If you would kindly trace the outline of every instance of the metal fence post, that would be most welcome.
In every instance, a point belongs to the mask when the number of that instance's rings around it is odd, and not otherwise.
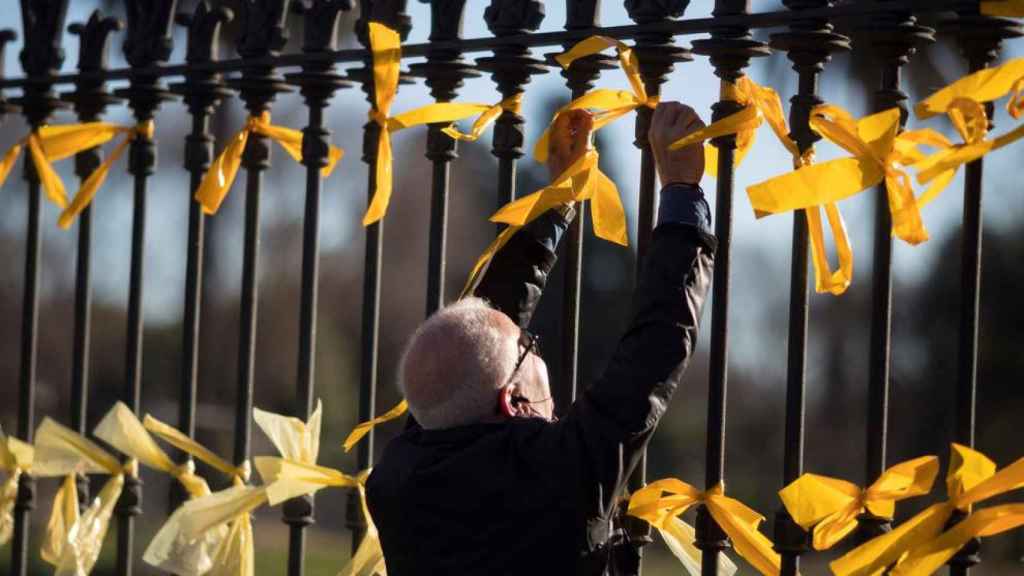
[[[71,394],[70,427],[83,435],[87,435],[88,394],[91,314],[92,288],[91,284],[92,208],[90,204],[81,212],[77,220],[79,229],[77,251]],[[104,18],[96,9],[86,23],[73,23],[67,29],[80,37],[78,70],[84,73],[101,72],[106,68],[109,34],[123,28],[123,23],[115,18]],[[107,106],[121,101],[105,91],[103,80],[83,80],[76,81],[76,90],[62,95],[61,99],[72,104],[80,123],[97,121]],[[75,173],[83,183],[102,162],[100,148],[96,147],[77,154],[75,158]],[[84,510],[90,502],[88,477],[78,473],[76,482],[80,508]]]
[[[892,223],[889,207],[887,187],[884,183],[878,186],[876,193],[871,324],[871,336],[869,360],[867,442],[865,486],[872,484],[886,468],[886,454],[890,383],[892,295]],[[904,10],[875,15],[862,31],[882,61],[881,87],[875,92],[877,112],[899,106],[901,113],[901,126],[906,123],[908,95],[900,89],[901,68],[915,52],[915,46],[932,40],[933,30],[916,24],[916,19]],[[860,538],[870,538],[890,530],[888,520],[866,512],[859,517]]]
[[[170,85],[171,90],[182,97],[191,118],[191,131],[185,138],[184,165],[190,176],[186,197],[188,209],[188,227],[184,305],[183,310],[181,392],[179,411],[179,429],[190,437],[195,437],[200,335],[200,317],[204,268],[205,218],[202,207],[193,197],[213,159],[213,138],[209,133],[209,119],[216,105],[229,95],[219,73],[191,70],[186,73],[184,82]],[[176,22],[188,30],[186,61],[189,65],[200,65],[217,61],[220,26],[233,18],[232,11],[222,7],[213,8],[207,0],[201,0],[191,15],[181,13],[176,16]],[[173,510],[189,497],[179,481],[171,485],[170,505]]]
[[[128,25],[123,51],[132,68],[130,87],[115,91],[116,95],[126,98],[138,124],[152,121],[160,104],[172,98],[158,76],[145,70],[168,60],[172,49],[171,26],[176,0],[152,0],[148,2],[127,2]],[[133,175],[134,191],[125,368],[125,388],[123,399],[137,416],[141,410],[141,389],[144,315],[143,304],[147,185],[148,177],[155,172],[157,158],[155,140],[140,135],[131,140],[128,171]],[[142,514],[142,482],[136,475],[125,476],[125,485],[114,512],[118,518],[117,573],[123,576],[131,576],[134,557],[134,517]]]
[[[712,140],[719,153],[716,199],[715,229],[718,245],[716,253],[713,283],[710,354],[706,468],[705,488],[709,489],[724,481],[727,376],[728,372],[728,318],[734,174],[735,135]],[[733,27],[712,27],[711,38],[693,42],[694,52],[709,56],[716,75],[725,83],[733,83],[742,75],[751,58],[768,55],[768,49],[763,43],[753,40],[747,28]],[[704,505],[698,511],[696,544],[702,551],[702,573],[706,576],[717,575],[718,554],[729,545],[728,537],[711,517]],[[713,17],[749,14],[750,1],[738,0],[716,0]],[[713,108],[713,120],[717,121],[743,109],[740,104],[728,98],[728,94],[723,89],[722,98]]]
[[[522,93],[531,76],[547,72],[543,61],[533,58],[527,46],[509,43],[494,47],[493,56],[477,59],[479,69],[490,73],[503,100]],[[497,206],[501,207],[514,200],[516,192],[516,161],[523,156],[524,129],[525,119],[518,112],[507,111],[495,122],[492,153],[499,159],[498,190]],[[496,37],[516,36],[537,30],[545,15],[543,3],[535,0],[492,0],[483,15],[488,28]],[[498,225],[499,232],[505,226]]]
[[[426,317],[444,306],[445,292],[446,256],[448,221],[448,207],[450,196],[450,162],[457,158],[457,141],[442,132],[447,123],[433,123],[428,126],[426,157],[432,162],[431,207],[427,270]],[[466,61],[459,50],[430,49],[425,62],[413,64],[410,69],[412,75],[423,77],[436,102],[449,102],[455,99],[464,79],[478,77],[479,73]],[[421,0],[431,6],[431,26],[430,43],[460,40],[466,0],[431,1]]]
[[[783,484],[787,485],[803,474],[806,352],[809,307],[808,262],[809,241],[806,214],[801,209],[793,213],[793,226],[787,360],[787,372]],[[801,152],[811,149],[821,137],[809,127],[810,111],[823,101],[817,95],[818,79],[832,53],[850,49],[849,39],[833,32],[833,27],[826,19],[809,19],[795,21],[788,32],[771,35],[771,46],[776,49],[785,50],[799,77],[797,94],[791,99],[790,134]],[[800,555],[809,550],[809,534],[797,525],[783,506],[776,513],[774,530],[775,548],[781,555],[783,576],[795,576],[798,572]],[[791,0],[783,3],[793,11],[827,7],[833,3],[828,0]]]

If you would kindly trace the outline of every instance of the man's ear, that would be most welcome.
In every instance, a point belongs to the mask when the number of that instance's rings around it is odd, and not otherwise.
[[[519,410],[513,398],[516,394],[516,389],[515,385],[507,385],[500,390],[499,393],[498,406],[500,415],[507,418],[513,418],[517,416],[519,412]]]

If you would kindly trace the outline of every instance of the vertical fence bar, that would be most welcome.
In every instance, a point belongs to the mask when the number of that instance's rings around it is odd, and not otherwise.
[[[188,233],[186,249],[186,269],[184,295],[182,343],[181,393],[178,421],[180,430],[190,437],[195,436],[200,334],[200,315],[204,266],[205,218],[201,205],[192,198],[213,159],[213,139],[209,132],[209,119],[216,105],[229,94],[219,74],[190,69],[182,82],[169,86],[173,92],[182,96],[191,118],[191,131],[185,138],[184,166],[190,175],[190,184],[186,196],[188,211]],[[200,65],[217,61],[220,25],[233,19],[231,11],[222,7],[212,7],[208,1],[201,0],[191,15],[183,13],[176,15],[176,22],[187,29],[186,64]],[[180,482],[174,482],[170,489],[170,509],[175,509],[189,497]]]
[[[641,107],[637,109],[634,144],[641,152],[641,169],[638,193],[637,254],[636,278],[638,282],[650,244],[655,223],[656,173],[653,154],[647,137],[653,112],[651,108]],[[649,32],[636,36],[634,52],[637,56],[641,74],[648,96],[658,96],[664,83],[674,67],[674,63],[692,60],[691,51],[676,45],[671,34]],[[682,17],[689,2],[682,0],[674,0],[667,2],[648,0],[637,0],[625,3],[629,17],[639,25],[654,24]],[[626,521],[628,530],[644,545],[653,541],[650,535],[650,526],[627,516]],[[632,491],[646,484],[646,453],[644,453],[629,482]]]
[[[270,167],[270,149],[268,137],[253,132],[248,138],[241,162],[246,171],[245,229],[244,236],[237,371],[236,423],[234,454],[235,465],[240,465],[248,459],[251,445],[253,394],[254,389],[258,292],[260,228],[259,214],[263,172]],[[258,0],[243,2],[240,6],[240,20],[241,28],[236,50],[242,58],[253,59],[277,55],[287,42],[284,30],[289,0]],[[230,87],[238,90],[250,116],[257,117],[269,110],[271,102],[277,94],[289,90],[274,68],[264,65],[254,64],[244,68],[241,77],[227,80]]]
[[[709,398],[707,427],[706,475],[705,488],[710,489],[724,481],[726,405],[728,348],[728,317],[732,228],[732,206],[734,187],[734,156],[736,144],[735,135],[712,140],[719,152],[716,198],[715,231],[718,241],[713,282],[712,317],[709,368]],[[717,75],[723,82],[722,99],[714,105],[712,119],[716,121],[739,111],[743,106],[730,98],[725,86],[739,78],[752,57],[764,56],[769,53],[766,45],[753,39],[746,28],[713,27],[710,39],[697,40],[692,44],[696,53],[708,55]],[[718,555],[730,544],[728,538],[710,515],[704,505],[698,510],[696,546],[702,550],[702,573],[706,576],[717,574]],[[743,0],[716,0],[713,17],[749,14],[750,2]]]
[[[378,372],[380,313],[380,286],[383,250],[383,218],[366,228],[361,336],[361,364],[358,421],[364,422],[374,417]],[[374,3],[370,0],[360,0],[360,17],[356,24],[356,32],[360,43],[369,50],[368,26],[370,21],[380,22],[398,31],[403,41],[411,30],[411,20],[405,12],[406,4],[405,0],[384,4]],[[371,203],[376,187],[377,146],[381,127],[372,119],[364,125],[362,160],[368,165],[367,186],[367,205]],[[367,527],[358,493],[352,492],[347,503],[347,525],[353,532],[352,547],[353,553],[365,535]],[[372,107],[375,101],[372,55],[367,54],[363,67],[349,70],[349,76],[360,83],[368,101]],[[372,466],[374,450],[374,433],[372,429],[357,445],[357,466],[360,471]]]
[[[431,203],[426,300],[426,317],[444,306],[448,217],[448,207],[450,195],[450,162],[457,158],[457,141],[441,132],[446,123],[435,123],[428,126],[426,158],[432,161]],[[410,65],[411,75],[424,78],[433,98],[438,102],[449,102],[455,99],[464,79],[480,76],[458,50],[444,49],[429,49],[425,62]],[[429,2],[431,7],[431,32],[429,37],[430,43],[455,41],[461,38],[465,0],[454,0],[446,2]]]
[[[877,187],[875,214],[871,324],[871,339],[869,351],[867,442],[865,485],[870,485],[879,477],[886,467],[887,428],[890,392],[891,319],[892,315],[892,225],[887,189],[884,183]],[[916,25],[916,19],[907,11],[895,11],[875,15],[863,30],[867,43],[874,47],[876,55],[881,61],[881,85],[875,94],[875,107],[879,111],[897,107],[901,109],[901,127],[907,120],[906,102],[909,96],[900,89],[900,73],[919,43],[931,41],[933,30]],[[888,519],[866,512],[859,517],[860,538],[870,538],[890,530]]]
[[[979,316],[982,245],[982,224],[983,158],[967,164],[965,174],[961,248],[962,252],[958,367],[955,398],[955,442],[973,447],[975,442],[975,417],[977,381]],[[976,72],[989,66],[997,59],[1003,40],[1023,36],[1024,31],[1018,22],[1009,19],[981,16],[974,2],[964,2],[957,10],[957,18],[945,24],[945,28],[955,33],[962,52],[967,61],[969,72]],[[973,538],[948,562],[950,576],[968,576],[971,568],[981,562],[979,538]],[[984,105],[992,128],[994,105],[990,102]],[[957,509],[949,524],[961,522],[966,515]]]
[[[114,91],[116,95],[126,98],[138,124],[151,122],[159,105],[173,97],[165,90],[159,77],[144,71],[167,61],[172,51],[171,25],[176,0],[155,0],[151,2],[127,2],[128,27],[123,52],[132,69],[129,88]],[[133,175],[134,190],[125,365],[125,387],[123,399],[136,415],[140,414],[144,315],[143,306],[147,185],[149,176],[155,172],[157,158],[155,141],[148,137],[140,135],[132,140],[129,151],[128,172]],[[131,576],[134,562],[134,518],[142,514],[142,482],[136,475],[125,476],[125,485],[114,511],[118,521],[116,569],[120,576]]]
[[[19,57],[26,76],[37,78],[39,82],[24,86],[22,97],[12,101],[20,107],[33,133],[43,126],[56,109],[64,107],[52,90],[52,77],[59,69],[63,61],[61,38],[67,7],[67,0],[44,4],[22,0],[21,5],[24,45]],[[26,442],[32,443],[34,427],[34,408],[38,346],[39,281],[42,258],[41,219],[42,215],[40,179],[26,150],[24,161],[25,178],[28,183],[28,210],[24,286],[22,310],[20,367],[19,372],[18,437]],[[12,542],[12,576],[25,576],[29,559],[28,544],[30,529],[31,512],[35,506],[35,480],[26,472],[20,476],[14,508],[15,523]]]
[[[576,398],[579,376],[579,349],[581,284],[586,212],[586,200],[577,204],[576,217],[570,224],[565,237],[565,254],[562,259],[564,275],[562,312],[562,368],[555,395],[556,411],[563,414]],[[579,98],[593,87],[602,70],[615,68],[615,57],[600,53],[575,60],[569,68],[561,71],[573,99]],[[565,29],[570,31],[591,30],[599,25],[599,0],[567,0]],[[554,58],[558,53],[547,54],[549,64],[560,67]],[[567,42],[562,45],[568,51],[575,42]]]
[[[542,60],[533,58],[528,47],[515,44],[504,44],[495,48],[493,56],[477,59],[479,69],[490,72],[502,98],[507,99],[522,93],[531,76],[547,72]],[[506,111],[495,123],[493,137],[492,152],[499,160],[498,189],[497,207],[504,206],[515,198],[517,159],[523,156],[524,130],[525,119],[518,112]],[[522,35],[537,30],[545,15],[543,3],[535,0],[492,0],[485,11],[484,18],[489,31],[497,37]],[[499,231],[505,227],[499,224]]]
[[[320,198],[322,190],[322,169],[328,165],[330,132],[324,126],[324,110],[336,89],[353,85],[336,74],[332,63],[308,61],[303,64],[302,72],[287,75],[288,82],[300,87],[300,91],[305,100],[309,114],[307,127],[303,131],[302,162],[306,168],[306,192],[304,221],[299,323],[299,342],[296,398],[292,414],[304,420],[308,418],[312,410],[315,382],[316,324],[319,271]],[[336,48],[336,31],[341,10],[350,8],[350,4],[343,0],[317,0],[306,6],[298,4],[304,17],[304,31],[303,54],[321,54]],[[283,521],[290,526],[288,576],[301,576],[304,572],[305,542],[305,528],[314,523],[313,499],[311,495],[286,501],[283,506]]]
[[[76,272],[70,419],[71,428],[83,435],[87,434],[87,415],[92,288],[91,283],[92,208],[88,205],[78,217],[78,238]],[[115,18],[104,18],[97,9],[85,23],[74,23],[69,26],[68,31],[80,38],[78,70],[83,73],[102,72],[106,67],[109,34],[123,28],[123,23]],[[107,106],[120,101],[106,91],[102,80],[79,79],[76,83],[76,91],[62,95],[62,100],[71,103],[80,122],[96,122]],[[102,162],[99,146],[77,154],[75,158],[75,173],[83,183]],[[90,502],[88,477],[78,473],[76,480],[80,508],[84,510]]]
[[[793,224],[791,275],[787,359],[787,373],[783,486],[794,481],[803,473],[806,351],[809,307],[808,258],[809,238],[805,211],[795,211]],[[832,25],[826,20],[809,18],[795,21],[788,32],[771,35],[771,47],[786,51],[799,77],[798,92],[791,100],[790,121],[790,135],[802,152],[812,148],[821,137],[809,127],[810,111],[822,101],[817,94],[818,77],[834,52],[850,49],[849,39],[833,32]],[[775,549],[782,555],[781,575],[795,576],[799,570],[799,555],[809,550],[808,533],[795,523],[783,506],[776,512],[774,529]],[[790,0],[783,3],[793,11],[830,7],[832,2],[828,0]]]

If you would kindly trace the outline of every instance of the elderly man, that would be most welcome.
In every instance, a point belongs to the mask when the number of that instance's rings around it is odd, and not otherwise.
[[[635,572],[635,552],[618,525],[624,488],[683,374],[694,347],[701,310],[711,278],[715,240],[709,233],[710,212],[698,185],[705,163],[700,145],[670,152],[669,144],[704,126],[692,108],[673,102],[658,105],[648,134],[662,185],[658,222],[635,296],[633,320],[601,378],[585,389],[561,420],[554,417],[547,371],[535,338],[525,331],[554,262],[558,241],[574,214],[572,206],[549,212],[521,230],[496,256],[471,297],[460,301],[431,316],[410,339],[400,366],[400,386],[416,422],[389,444],[367,483],[368,504],[379,531],[389,576],[522,574],[526,575],[623,574]],[[549,172],[556,177],[589,147],[593,121],[586,112],[576,111],[560,115],[551,140]]]

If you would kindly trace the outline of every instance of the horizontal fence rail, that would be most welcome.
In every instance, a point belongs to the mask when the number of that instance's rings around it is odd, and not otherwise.
[[[152,120],[164,104],[181,98],[190,128],[183,144],[188,183],[176,192],[188,203],[185,258],[181,374],[177,426],[186,438],[196,436],[201,331],[210,318],[202,318],[209,209],[194,198],[215,162],[211,120],[216,109],[235,98],[244,103],[248,116],[239,164],[244,174],[244,213],[233,453],[223,465],[239,487],[248,483],[256,376],[263,177],[272,165],[272,135],[252,127],[267,124],[277,96],[295,90],[302,96],[306,123],[301,132],[301,162],[305,172],[295,385],[288,414],[304,422],[314,417],[323,171],[333,169],[329,102],[340,90],[361,89],[377,115],[378,98],[368,27],[381,22],[407,38],[414,25],[403,1],[359,0],[355,33],[363,48],[337,49],[337,29],[349,0],[243,0],[235,13],[211,0],[200,0],[191,14],[176,14],[176,0],[125,0],[125,22],[96,12],[68,28],[81,42],[76,72],[63,72],[62,37],[69,0],[22,0],[21,77],[0,77],[0,90],[18,94],[8,99],[0,92],[0,115],[21,112],[34,135],[62,108],[71,108],[80,123],[98,122],[112,106],[128,106],[136,126],[124,128],[124,161],[96,146],[75,153],[75,174],[83,186],[112,168],[130,173],[133,187],[129,277],[123,383],[118,397],[133,415],[142,418],[146,205],[158,161]],[[812,111],[823,102],[818,83],[833,54],[854,50],[870,51],[879,78],[873,90],[875,111],[900,110],[902,131],[911,112],[900,76],[919,48],[946,31],[955,36],[966,61],[965,74],[994,66],[1003,42],[1024,35],[1016,20],[981,15],[977,0],[911,0],[872,1],[784,0],[784,10],[755,13],[744,0],[715,0],[711,18],[685,18],[686,0],[629,0],[624,3],[633,25],[601,27],[599,0],[567,0],[564,30],[539,33],[545,3],[526,0],[491,0],[484,15],[489,37],[461,38],[465,0],[431,1],[430,42],[401,46],[402,60],[417,60],[400,73],[402,85],[422,77],[433,103],[455,102],[465,80],[488,75],[503,103],[491,137],[499,208],[517,197],[518,160],[528,153],[519,102],[533,77],[560,70],[565,81],[565,101],[586,95],[618,61],[608,54],[594,54],[561,69],[553,57],[594,34],[631,42],[649,100],[636,108],[635,143],[639,168],[636,244],[637,262],[642,262],[652,243],[657,216],[657,175],[648,134],[655,100],[675,69],[705,55],[723,87],[710,112],[716,122],[747,108],[735,89],[753,59],[783,52],[793,66],[776,84],[797,86],[789,108],[789,136],[796,148],[795,169],[823,137],[813,126]],[[714,233],[717,240],[711,307],[704,491],[725,485],[729,346],[730,281],[736,169],[743,156],[736,133],[710,140],[717,153]],[[872,485],[887,469],[893,310],[893,223],[885,181],[877,186],[874,225],[864,486]],[[785,391],[783,463],[762,481],[781,489],[804,475],[805,421],[812,243],[809,208],[793,212]],[[954,439],[962,445],[974,447],[980,300],[983,159],[967,163],[964,192],[960,310]],[[50,188],[28,152],[23,163],[27,197],[16,438],[31,444],[37,421],[41,273],[44,261],[42,203]],[[446,123],[428,124],[425,155],[431,165],[429,230],[420,250],[427,263],[425,314],[431,315],[445,305],[453,165],[459,161],[459,142],[445,134]],[[580,201],[561,256],[560,371],[554,394],[559,411],[567,409],[585,385],[580,368],[585,233],[589,203]],[[100,329],[92,320],[93,259],[93,209],[87,206],[77,217],[70,413],[56,419],[87,437],[91,335]],[[384,259],[384,219],[366,225],[362,284],[358,418],[363,423],[377,415]],[[141,557],[134,522],[143,512],[143,480],[127,465],[116,507],[116,573],[130,576]],[[28,468],[19,474],[13,511],[11,575],[26,576],[33,551],[29,547],[39,479]],[[813,553],[810,536],[782,505],[773,511],[772,544],[779,555],[778,574],[796,576],[803,557]],[[314,499],[308,495],[285,501],[282,512],[289,534],[287,574],[305,574],[307,528],[315,523]],[[705,500],[698,506],[694,544],[700,550],[702,575],[719,575],[719,557],[734,545]],[[363,128],[362,160],[368,166],[368,205],[378,188],[379,139],[390,137],[373,114]],[[346,525],[352,530],[354,552],[371,532],[358,489],[347,500]],[[948,562],[952,574],[965,575],[981,561],[979,540],[973,539]],[[891,519],[864,512],[856,516],[861,541],[891,531]],[[355,450],[359,471],[372,467],[376,450],[372,428]],[[291,17],[304,18],[301,53],[283,53]],[[188,30],[185,62],[170,64],[174,22]],[[648,523],[629,517],[624,528],[638,548],[653,541]],[[123,30],[126,68],[107,67],[108,44]],[[220,58],[222,25],[237,24],[233,58]],[[92,500],[86,475],[75,478],[79,508],[84,512]],[[0,65],[17,34],[0,30]],[[175,508],[190,497],[176,482],[168,498]],[[632,478],[631,491],[647,484],[645,459]],[[176,462],[204,458],[177,445]],[[757,29],[772,29],[767,43],[751,35]],[[697,35],[690,50],[677,38]],[[967,514],[956,510],[950,523],[961,522]]]

